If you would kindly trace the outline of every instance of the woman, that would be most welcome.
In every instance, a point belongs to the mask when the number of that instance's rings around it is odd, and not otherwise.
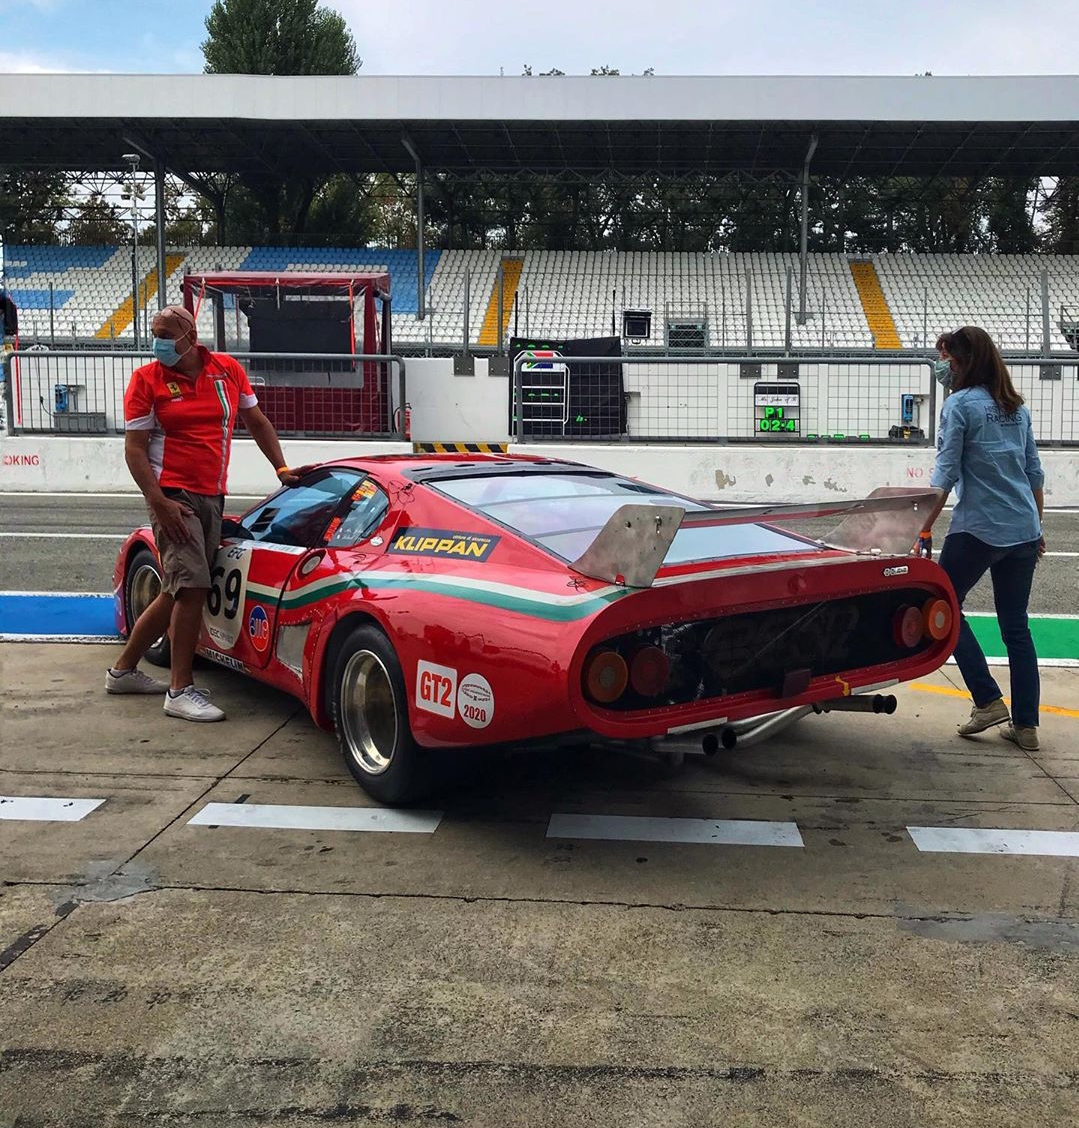
[[[928,533],[954,486],[957,500],[939,561],[953,583],[960,605],[986,570],[990,572],[999,627],[1008,653],[1012,698],[1012,716],[964,615],[954,656],[974,702],[970,720],[958,728],[959,735],[970,736],[1011,720],[1001,734],[1027,752],[1037,750],[1040,687],[1037,657],[1028,624],[1028,604],[1035,566],[1046,549],[1041,525],[1044,478],[1028,412],[993,341],[983,329],[967,326],[941,338],[937,349],[950,363],[951,393],[943,406],[931,485],[939,491],[939,501],[925,528]]]

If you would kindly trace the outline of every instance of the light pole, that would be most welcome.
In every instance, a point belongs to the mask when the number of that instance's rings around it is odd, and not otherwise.
[[[123,160],[131,165],[131,214],[132,236],[132,319],[134,346],[137,351],[140,345],[139,328],[138,298],[139,284],[137,246],[138,233],[137,194],[137,173],[140,163],[140,155],[136,153],[124,153]]]

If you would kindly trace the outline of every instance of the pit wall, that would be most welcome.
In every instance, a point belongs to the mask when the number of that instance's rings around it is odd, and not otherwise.
[[[803,446],[738,443],[657,444],[578,442],[510,444],[510,451],[566,458],[636,477],[691,496],[740,503],[797,502],[860,497],[879,486],[927,486],[935,452],[925,447],[811,444]],[[407,381],[414,440],[448,442],[504,442],[508,441],[507,377],[489,377],[486,362],[477,359],[473,377],[453,377],[451,360],[437,358],[408,360]],[[136,492],[123,459],[123,438],[37,435],[0,436],[0,491],[38,491],[99,493]],[[339,440],[283,439],[283,447],[290,466],[356,454],[408,453],[412,444]],[[1079,507],[1079,450],[1046,448],[1040,453],[1047,473],[1046,502],[1053,507]],[[259,497],[276,486],[272,470],[251,440],[237,439],[233,446],[229,485],[231,493]]]

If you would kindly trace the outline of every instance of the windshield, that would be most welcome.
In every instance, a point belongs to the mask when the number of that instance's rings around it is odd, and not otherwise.
[[[680,506],[690,512],[707,511],[707,506],[636,481],[609,474],[575,473],[540,473],[524,471],[520,475],[503,473],[489,477],[475,476],[431,481],[427,484],[510,529],[519,532],[568,562],[579,558],[619,507],[628,503]],[[727,526],[680,528],[665,558],[664,565],[764,554],[820,551],[818,545],[759,523]]]

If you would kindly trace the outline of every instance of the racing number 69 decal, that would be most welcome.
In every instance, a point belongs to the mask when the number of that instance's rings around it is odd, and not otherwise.
[[[243,611],[252,552],[249,546],[243,544],[220,547],[216,553],[211,571],[211,584],[203,614],[204,624],[213,646],[226,652],[234,648],[243,622]]]

